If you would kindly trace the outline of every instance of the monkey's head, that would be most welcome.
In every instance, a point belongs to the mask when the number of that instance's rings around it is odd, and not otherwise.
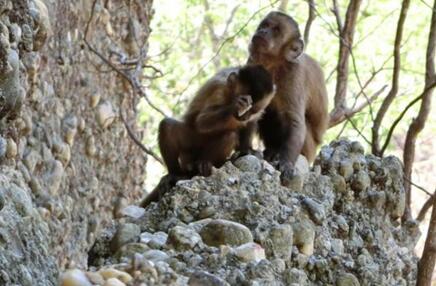
[[[243,95],[248,95],[252,98],[253,105],[251,108],[252,113],[256,113],[264,110],[273,98],[275,91],[272,75],[261,65],[247,65],[240,68],[237,72],[233,72],[228,76],[227,81],[228,88],[234,96]]]
[[[283,63],[283,61],[292,62],[296,62],[303,52],[304,48],[304,42],[301,37],[301,36],[297,22],[293,18],[286,14],[281,12],[270,12],[261,22],[251,40],[249,48],[251,59],[255,62],[265,64],[268,66],[275,63]]]

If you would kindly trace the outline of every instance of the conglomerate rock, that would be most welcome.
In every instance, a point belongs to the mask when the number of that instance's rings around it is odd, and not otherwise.
[[[90,18],[91,7],[94,1],[20,0],[0,0],[0,285],[57,285],[58,272],[66,267],[87,267],[87,253],[101,230],[109,224],[118,201],[132,202],[140,198],[142,194],[146,158],[139,148],[132,142],[118,116],[120,98],[128,102],[130,106],[135,106],[139,99],[130,93],[116,73],[100,72],[107,67],[84,45],[85,28]],[[142,26],[137,35],[146,44],[150,30],[148,25],[152,15],[151,0],[136,1],[127,6],[124,0],[96,1],[94,20],[90,23],[88,41],[102,54],[107,57],[114,50],[130,58],[139,57],[123,41],[128,38],[126,32],[132,23]],[[129,120],[135,119],[135,111],[131,109],[123,111]],[[70,276],[78,277],[77,271]]]
[[[404,210],[404,194],[401,162],[394,157],[380,158],[364,154],[360,143],[340,140],[322,148],[312,170],[300,172],[297,179],[303,182],[301,189],[285,188],[280,185],[279,173],[271,165],[252,156],[241,157],[235,164],[227,163],[207,178],[197,177],[187,181],[181,181],[158,202],[150,205],[141,218],[126,216],[114,223],[121,225],[137,224],[143,234],[137,236],[137,243],[145,246],[138,252],[127,252],[123,255],[111,253],[101,245],[108,245],[114,232],[113,227],[104,238],[98,240],[92,253],[93,261],[88,275],[111,267],[130,274],[132,278],[128,285],[348,285],[415,285],[417,259],[412,251],[418,235],[417,225],[412,221],[401,224],[399,218]]]

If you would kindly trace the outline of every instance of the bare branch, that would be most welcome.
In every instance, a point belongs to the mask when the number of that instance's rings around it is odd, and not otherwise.
[[[314,19],[315,19],[315,4],[314,0],[308,0],[308,7],[309,9],[308,14],[308,18],[306,22],[304,33],[304,36],[305,48],[307,48],[309,40],[310,29]]]
[[[187,90],[195,79],[200,75],[208,64],[215,60],[221,52],[221,51],[225,45],[226,44],[236,38],[259,13],[266,9],[268,9],[280,1],[281,0],[275,0],[270,4],[262,7],[253,13],[241,27],[232,35],[224,39],[218,47],[214,55],[198,69],[196,73],[191,77],[186,86],[179,94],[179,97],[177,101],[176,105],[178,104],[182,96]]]
[[[382,121],[385,115],[391,104],[395,98],[398,92],[399,82],[399,78],[401,67],[401,56],[400,52],[405,20],[406,20],[408,9],[410,4],[410,0],[403,0],[400,14],[397,26],[395,41],[394,46],[394,67],[392,79],[392,85],[390,91],[382,103],[382,104],[378,111],[372,127],[372,153],[376,155],[382,156],[383,155],[380,149],[379,142],[380,141],[379,136],[380,136],[379,131]]]
[[[142,89],[137,79],[133,79],[128,75],[124,72],[117,68],[111,61],[106,58],[98,51],[91,45],[87,38],[89,31],[90,25],[94,16],[95,8],[97,1],[98,0],[94,0],[92,7],[91,14],[86,26],[85,31],[84,37],[84,41],[89,50],[99,57],[102,61],[106,64],[114,71],[128,82],[131,86],[133,90],[146,100],[147,103],[155,110],[162,115],[166,117],[165,113],[152,103],[148,97]]]
[[[346,98],[348,79],[348,65],[349,57],[353,44],[353,40],[357,17],[362,0],[350,0],[350,4],[348,6],[346,14],[346,18],[344,26],[340,32],[340,37],[339,58],[337,68],[337,76],[336,91],[334,99],[334,109],[331,114],[334,115],[337,111],[341,109],[346,108]]]
[[[420,222],[421,222],[424,220],[427,213],[429,209],[433,206],[436,196],[432,195],[424,204],[419,213],[416,219]]]
[[[404,168],[404,174],[409,180],[411,179],[413,163],[415,158],[415,147],[418,134],[422,131],[425,126],[431,107],[431,100],[434,88],[433,84],[436,77],[434,59],[435,61],[436,41],[436,9],[432,9],[432,15],[429,36],[426,54],[426,67],[425,86],[421,101],[420,109],[416,118],[415,117],[409,127],[406,137],[403,156]],[[411,193],[411,185],[406,181],[405,185],[406,191],[406,209],[405,218],[410,215]],[[434,7],[436,7],[436,0],[434,2]]]
[[[432,282],[432,275],[435,268],[436,260],[436,199],[433,199],[433,208],[428,230],[427,236],[425,244],[421,258],[418,264],[418,268],[417,281],[416,286],[431,286]]]
[[[139,146],[141,150],[145,151],[144,152],[152,157],[158,162],[163,165],[165,165],[164,164],[161,158],[158,156],[152,151],[143,145],[140,140],[136,137],[134,133],[131,129],[128,123],[123,115],[122,108],[121,104],[120,103],[119,111],[119,115],[126,129],[129,136],[135,143],[135,144]]]
[[[337,30],[341,32],[343,28],[342,20],[340,14],[339,8],[337,2],[337,0],[333,0],[333,6],[331,10],[335,16],[336,21],[337,25]]]
[[[396,119],[389,130],[382,148],[381,151],[382,155],[385,152],[389,144],[392,137],[394,131],[397,126],[401,121],[410,108],[412,107],[423,98],[424,95],[432,89],[436,87],[436,81],[431,84],[431,85],[424,89],[424,91],[407,105]]]
[[[380,94],[382,94],[384,90],[385,90],[387,86],[386,85],[376,92],[369,98],[364,102],[357,107],[353,109],[349,109],[347,108],[341,109],[341,112],[338,112],[334,114],[335,115],[330,117],[329,128],[333,127],[352,117],[357,113],[358,113],[368,106],[378,98]]]

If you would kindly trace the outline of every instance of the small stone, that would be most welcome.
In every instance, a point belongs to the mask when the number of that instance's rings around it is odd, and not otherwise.
[[[175,226],[169,231],[167,243],[173,246],[175,249],[180,250],[188,250],[193,248],[201,242],[202,240],[199,234],[192,229],[190,228],[179,226]]]
[[[341,273],[336,281],[336,286],[360,286],[360,284],[358,280],[353,274],[347,273],[343,273],[342,275]]]
[[[102,275],[101,275],[97,272],[87,272],[86,275],[91,283],[99,285],[103,285],[105,282],[105,281]]]
[[[100,101],[101,95],[98,93],[93,93],[90,97],[90,106],[91,108],[95,108],[98,104]]]
[[[294,243],[298,248],[300,252],[308,256],[312,255],[314,251],[315,228],[311,222],[307,220],[302,220],[302,221],[294,223],[293,226],[294,239]]]
[[[116,117],[116,114],[111,103],[109,101],[105,101],[101,103],[100,103],[97,108],[97,112],[96,116],[98,124],[104,129],[108,128],[114,121]]]
[[[294,167],[296,174],[302,175],[304,177],[310,170],[310,166],[306,157],[302,155],[299,155],[296,162],[295,163],[295,167]]]
[[[266,247],[268,256],[273,256],[279,258],[285,259],[289,259],[292,255],[293,235],[293,231],[291,225],[284,224],[282,225],[278,225],[271,228],[269,232],[268,239],[269,243],[266,244]]]
[[[219,219],[217,220],[213,220],[202,228],[200,232],[201,237],[207,245],[217,247],[224,244],[235,246],[241,245],[249,242],[253,242],[253,237],[251,231],[245,226],[241,224],[231,221]]]
[[[343,241],[339,239],[332,239],[331,242],[331,248],[333,252],[337,255],[342,255],[344,252],[344,248]]]
[[[120,213],[122,216],[129,217],[134,219],[138,219],[144,215],[145,213],[145,209],[134,205],[129,205],[121,210]]]
[[[364,171],[359,171],[358,173],[353,176],[353,179],[351,185],[352,189],[357,192],[364,191],[371,185],[371,180],[368,174]]]
[[[124,257],[132,257],[135,253],[139,253],[141,254],[149,250],[149,248],[146,244],[140,243],[128,243],[124,245],[116,252],[115,257],[121,258]]]
[[[354,171],[352,162],[348,159],[345,159],[341,161],[339,167],[339,174],[344,177],[347,182],[352,176]]]
[[[108,279],[104,285],[105,286],[125,286],[127,285],[119,280],[120,279],[115,278],[111,278],[109,279]]]
[[[310,198],[304,198],[302,202],[303,206],[305,206],[309,213],[310,217],[313,221],[319,225],[321,225],[325,219],[326,217],[325,211],[323,205],[322,205],[318,203],[314,200]]]
[[[335,191],[339,193],[345,193],[347,189],[345,178],[339,175],[335,174],[330,178],[331,180]]]
[[[351,144],[351,152],[359,154],[364,154],[364,148],[359,142],[355,141],[354,140]]]
[[[6,157],[9,158],[13,158],[17,156],[17,145],[13,139],[9,138],[7,140]]]
[[[162,251],[152,249],[154,250],[149,250],[144,253],[143,254],[144,258],[153,262],[156,263],[160,261],[168,261],[170,257],[169,256],[168,254]]]
[[[97,150],[95,145],[95,141],[94,136],[92,136],[92,135],[88,137],[86,141],[85,148],[86,153],[89,157],[93,157],[96,154]]]
[[[139,240],[140,232],[140,227],[135,224],[128,223],[124,224],[121,224],[118,228],[114,236],[111,241],[110,245],[111,251],[115,252],[122,246],[126,244],[131,242],[135,242]]]
[[[127,273],[116,269],[110,268],[104,268],[106,269],[102,269],[98,272],[105,280],[109,280],[113,278],[114,278],[121,282],[126,283],[130,282],[133,279],[131,275]]]
[[[237,159],[234,163],[234,165],[244,172],[249,172],[258,173],[260,172],[262,168],[262,164],[260,160],[255,156],[251,155],[247,155]]]
[[[308,278],[305,272],[301,270],[294,268],[293,268],[285,271],[284,275],[284,279],[287,285],[296,285],[303,286],[308,285]]]
[[[265,250],[258,244],[253,242],[249,242],[239,246],[238,247],[234,249],[235,253],[236,256],[242,261],[246,263],[254,261],[255,262],[257,262],[263,259],[266,259],[265,252]]]
[[[220,278],[207,272],[203,271],[195,271],[190,277],[188,281],[188,285],[191,286],[225,286],[229,285],[229,284]]]
[[[69,270],[62,275],[60,285],[63,286],[92,286],[91,282],[90,282],[85,274],[85,273],[78,269],[72,269],[74,270]]]
[[[153,234],[146,232],[140,234],[140,241],[143,243],[145,243],[151,247],[152,248],[162,248],[165,244],[167,240],[168,236],[166,233],[162,232],[157,232]]]

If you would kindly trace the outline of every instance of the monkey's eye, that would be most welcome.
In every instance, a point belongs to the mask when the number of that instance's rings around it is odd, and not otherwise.
[[[273,30],[275,33],[279,33],[281,30],[279,26],[275,26],[273,29]]]

